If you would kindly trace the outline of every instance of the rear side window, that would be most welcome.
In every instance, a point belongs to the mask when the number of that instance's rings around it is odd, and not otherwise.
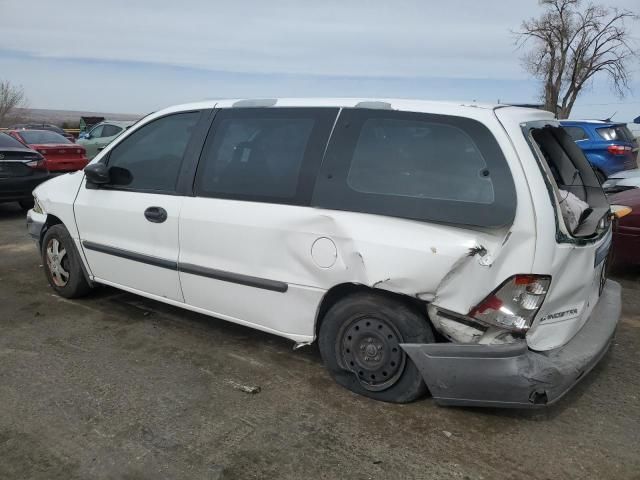
[[[453,125],[440,123],[436,121],[406,120],[387,118],[370,118],[363,123],[352,157],[347,179],[348,186],[355,191],[366,194],[471,202],[490,204],[494,201],[493,183],[488,175],[487,165],[478,147],[465,131]]]
[[[124,187],[128,189],[148,191],[174,192],[185,151],[197,122],[200,116],[200,112],[189,112],[169,115],[152,121],[142,126],[116,145],[110,153],[107,161],[109,167],[118,167],[127,170],[131,177]]]
[[[574,126],[563,126],[564,130],[569,134],[574,141],[586,140],[590,139],[589,138],[587,134],[583,128]]]
[[[516,194],[511,174],[503,154],[494,137],[486,127],[474,120],[458,117],[418,113],[360,109],[345,109],[341,114],[334,131],[316,188],[313,203],[320,207],[380,214],[421,220],[484,226],[504,225],[512,221],[515,211]]]
[[[223,110],[217,113],[208,139],[202,154],[196,178],[196,194],[202,196],[282,203],[304,204],[310,201],[313,182],[319,166],[327,139],[337,110],[321,108],[238,108]]]

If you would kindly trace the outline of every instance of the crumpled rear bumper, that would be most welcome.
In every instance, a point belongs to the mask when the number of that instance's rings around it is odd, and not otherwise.
[[[621,288],[619,284],[609,280],[604,287],[603,292],[589,319],[582,328],[568,343],[557,349],[543,352],[536,352],[528,349],[526,342],[501,345],[468,345],[449,343],[427,344],[403,344],[402,347],[417,366],[437,403],[443,405],[508,407],[523,408],[549,405],[557,401],[594,367],[606,352],[612,339],[620,316],[621,306]]]

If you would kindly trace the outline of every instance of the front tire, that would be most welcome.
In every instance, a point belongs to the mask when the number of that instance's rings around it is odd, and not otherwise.
[[[354,392],[381,401],[396,403],[407,403],[418,399],[427,392],[427,388],[417,367],[400,347],[400,343],[434,343],[434,335],[426,316],[403,302],[373,293],[363,293],[348,296],[339,301],[330,308],[322,321],[319,334],[319,349],[324,362],[331,376],[337,383]]]
[[[54,225],[47,230],[42,240],[42,260],[47,279],[52,288],[61,296],[67,298],[77,298],[85,295],[92,289],[82,270],[81,260],[70,235],[64,225]]]

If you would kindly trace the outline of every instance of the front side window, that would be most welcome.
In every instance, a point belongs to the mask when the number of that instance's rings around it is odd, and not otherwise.
[[[107,163],[110,168],[117,167],[127,171],[125,188],[129,189],[168,192],[174,192],[184,154],[199,117],[200,112],[189,112],[170,115],[154,120],[133,132],[121,142],[113,148],[108,157]]]
[[[516,194],[509,167],[502,151],[489,129],[479,122],[467,118],[423,113],[355,108],[343,110],[335,126],[313,197],[313,204],[320,207],[386,215],[419,220],[483,226],[496,226],[508,224],[515,214]]]
[[[101,125],[97,126],[90,131],[90,136],[93,138],[101,138],[104,126],[105,125]]]
[[[333,119],[337,111],[333,109],[311,108],[243,108],[223,110],[217,114],[212,127],[213,135],[207,142],[201,158],[196,180],[196,194],[202,196],[289,203],[303,203],[310,198],[313,176],[306,173],[317,171]]]
[[[122,128],[118,127],[118,126],[106,124],[103,128],[101,135],[103,137],[111,137],[116,135],[122,131]]]

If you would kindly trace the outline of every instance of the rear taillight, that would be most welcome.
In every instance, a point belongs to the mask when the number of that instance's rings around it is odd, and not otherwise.
[[[525,332],[531,325],[546,296],[551,280],[550,276],[536,275],[516,275],[506,280],[503,284],[470,311],[468,315],[481,323],[517,332]]]
[[[611,145],[607,147],[607,151],[612,154],[615,155],[623,155],[627,153],[632,151],[632,148],[629,146],[615,145]]]
[[[46,163],[44,159],[37,159],[39,160],[34,160],[26,163],[27,166],[35,170],[42,171],[47,171]]]

